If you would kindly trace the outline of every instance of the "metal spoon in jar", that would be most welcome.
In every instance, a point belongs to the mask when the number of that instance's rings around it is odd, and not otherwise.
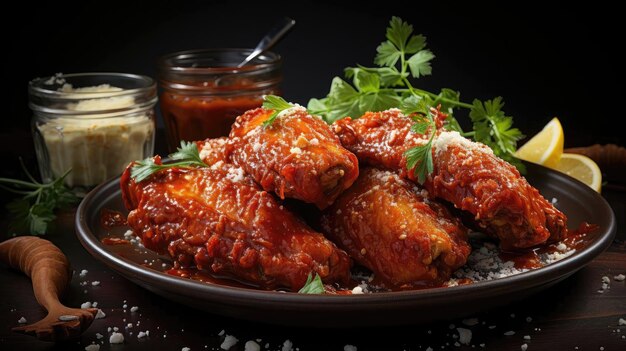
[[[295,20],[285,17],[264,36],[250,55],[247,56],[241,63],[237,65],[237,68],[241,68],[262,53],[269,49],[281,39],[295,24]]]

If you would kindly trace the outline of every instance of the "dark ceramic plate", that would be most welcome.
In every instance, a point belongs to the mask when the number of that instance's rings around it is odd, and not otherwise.
[[[119,235],[128,229],[123,227],[105,230],[100,223],[102,209],[116,210],[126,214],[122,201],[118,179],[111,180],[90,192],[79,206],[76,217],[77,234],[82,244],[93,256],[135,283],[155,293],[184,304],[213,313],[242,319],[290,325],[333,326],[350,326],[416,323],[461,317],[520,299],[552,286],[582,268],[611,244],[615,233],[615,221],[613,212],[605,200],[590,188],[574,179],[541,166],[529,164],[527,178],[548,199],[557,198],[559,208],[568,215],[570,228],[575,228],[582,222],[598,224],[599,229],[583,248],[570,256],[541,268],[500,279],[459,286],[410,291],[386,292],[357,295],[311,295],[258,290],[236,286],[201,282],[174,276],[162,272],[163,268],[171,265],[169,259],[133,245],[104,245],[100,239],[111,234]]]

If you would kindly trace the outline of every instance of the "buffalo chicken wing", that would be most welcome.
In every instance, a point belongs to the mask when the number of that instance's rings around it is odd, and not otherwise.
[[[146,180],[138,183],[131,179],[128,167],[122,177],[121,186],[126,207],[131,210],[128,216],[128,224],[141,239],[145,247],[161,253],[167,252],[182,267],[196,266],[215,275],[228,277],[266,289],[287,288],[296,291],[304,285],[308,275],[317,273],[326,283],[347,281],[350,274],[350,260],[346,253],[338,248],[321,234],[314,231],[282,206],[272,195],[260,189],[242,169],[219,160],[210,167],[202,168],[171,168],[159,171]],[[158,156],[155,161],[160,164]]]
[[[433,161],[434,171],[426,179],[424,186],[432,196],[449,201],[457,207],[472,214],[477,225],[484,229],[486,233],[499,239],[501,247],[506,249],[530,247],[551,240],[559,240],[567,234],[567,220],[565,215],[558,210],[521,176],[516,168],[494,155],[491,149],[480,143],[473,142],[461,136],[456,132],[439,130],[433,144]],[[404,152],[414,147],[425,143],[425,136],[409,131],[414,121],[395,109],[382,112],[368,113],[355,121],[348,117],[334,123],[333,127],[345,147],[356,154],[362,163],[398,171],[402,177],[416,181],[416,177],[413,171],[406,168],[407,160]]]
[[[361,174],[353,186],[342,194],[332,206],[327,209],[322,217],[322,227],[325,234],[348,252],[355,261],[370,269],[385,282],[395,286],[410,286],[439,284],[448,279],[453,271],[464,265],[470,252],[470,247],[467,241],[467,230],[456,218],[452,217],[448,210],[440,204],[429,199],[425,190],[391,172],[370,168],[361,170]]]
[[[232,127],[229,144],[231,158],[233,163],[243,168],[266,191],[274,192],[282,199],[288,197],[315,204],[318,208],[322,209],[330,205],[339,194],[350,186],[358,176],[358,162],[356,156],[343,147],[331,129],[324,121],[307,113],[304,108],[297,106],[281,112],[269,127],[263,125],[275,111],[262,108],[251,110],[238,117]]]

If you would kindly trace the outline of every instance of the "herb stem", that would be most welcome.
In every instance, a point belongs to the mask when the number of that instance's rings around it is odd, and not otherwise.
[[[16,179],[0,178],[0,183],[13,184],[24,187],[28,188],[37,189],[43,187],[49,187],[51,183],[46,184],[32,183]]]

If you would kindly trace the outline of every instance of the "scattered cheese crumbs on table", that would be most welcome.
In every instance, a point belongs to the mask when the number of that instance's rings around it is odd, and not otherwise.
[[[109,338],[109,342],[112,344],[120,344],[124,343],[124,335],[121,333],[117,332],[113,332],[111,336]]]
[[[488,326],[488,329],[494,329],[497,327],[494,325],[490,326]]]
[[[96,337],[98,340],[103,338],[105,336],[99,333],[96,333]]]
[[[282,346],[282,351],[292,351],[293,349],[293,343],[288,339],[286,340],[285,340]]]
[[[456,342],[455,341],[454,346],[459,347],[462,345],[458,342]]]
[[[137,306],[132,306],[130,310],[132,312],[137,312],[139,309],[139,307]]]
[[[189,351],[192,350],[188,347],[184,347],[180,350],[183,351]]]
[[[613,279],[617,281],[624,281],[626,279],[626,275],[622,274],[620,274],[613,277]]]
[[[124,309],[126,309],[128,307],[127,304],[125,304],[121,307]]]
[[[18,323],[23,324],[27,323],[27,320],[23,317],[21,317],[18,321]]]
[[[252,340],[250,340],[246,342],[244,346],[244,351],[260,351],[260,345],[256,342]]]
[[[90,284],[93,286],[97,286],[100,285],[100,281],[94,281]]]
[[[85,347],[85,351],[99,351],[100,349],[100,345],[98,344],[92,344]]]
[[[353,345],[348,344],[346,345],[345,345],[343,349],[345,350],[343,351],[357,351],[357,347]]]
[[[119,331],[119,328],[117,327],[113,327],[113,331],[115,332]]]
[[[463,319],[461,323],[467,326],[474,326],[478,324],[479,322],[480,321],[476,318],[469,318],[467,319]]]
[[[621,325],[626,325],[626,320],[622,318],[619,318],[618,323],[618,325],[623,326]]]
[[[507,331],[509,332],[505,332],[504,335],[506,336],[510,336],[515,334],[515,332],[513,331]]]
[[[218,336],[223,336],[225,334],[225,330],[221,330],[218,334]]]
[[[457,330],[459,334],[459,342],[462,344],[469,345],[471,341],[472,337],[472,331],[468,329],[464,328],[457,328]]]
[[[483,348],[487,345],[484,343],[482,343],[478,345],[482,348]]]
[[[448,329],[452,329],[450,330],[455,329],[456,326],[454,324],[450,324],[448,327],[450,328]]]
[[[95,319],[101,319],[106,317],[106,314],[100,309],[99,308],[96,314]]]
[[[530,335],[526,335],[522,338],[525,340],[531,340],[531,336]]]
[[[81,304],[81,309],[87,309],[92,307],[92,303],[88,301]]]
[[[363,294],[363,290],[361,286],[357,286],[352,289],[352,294]]]
[[[225,350],[228,350],[238,342],[239,340],[233,336],[229,335],[225,335],[225,340],[221,343],[220,347]]]
[[[432,351],[434,350],[430,347],[429,347],[424,351]]]
[[[128,323],[126,327],[127,328],[132,328],[133,326],[133,324],[132,323]]]
[[[137,336],[138,339],[139,337],[139,339],[144,337],[148,335],[144,332],[140,331]]]
[[[526,351],[528,349],[528,345],[525,343],[521,345],[521,351]]]
[[[85,277],[87,275],[88,271],[88,270],[83,269],[79,274],[80,277]]]

